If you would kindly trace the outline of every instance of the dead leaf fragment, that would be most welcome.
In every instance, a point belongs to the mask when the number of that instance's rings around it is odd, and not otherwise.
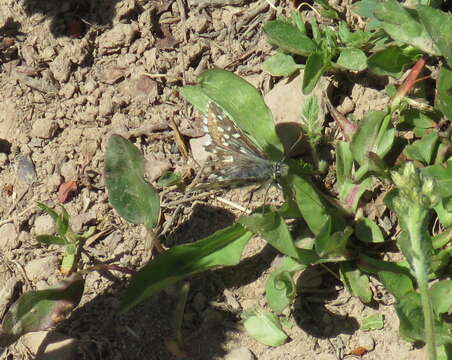
[[[72,192],[76,190],[77,186],[76,182],[71,180],[72,181],[68,181],[61,184],[58,191],[58,201],[61,203],[65,203]]]

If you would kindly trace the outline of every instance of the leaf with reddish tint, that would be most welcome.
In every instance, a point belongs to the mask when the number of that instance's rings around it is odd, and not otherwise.
[[[47,290],[31,291],[23,294],[10,308],[4,317],[0,329],[0,347],[5,347],[10,345],[21,336],[30,332],[46,330],[55,326],[60,322],[65,319],[66,315],[78,305],[81,299],[84,288],[84,281],[80,275],[76,273],[69,278],[63,281],[55,287]]]
[[[61,184],[58,191],[58,201],[61,203],[65,203],[72,192],[76,190],[77,186],[76,182],[71,180],[72,181],[68,181]]]

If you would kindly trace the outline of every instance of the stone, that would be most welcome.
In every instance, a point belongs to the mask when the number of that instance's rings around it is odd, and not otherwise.
[[[225,356],[224,360],[255,360],[255,356],[253,354],[249,349],[244,347],[242,347],[234,349]]]
[[[77,352],[78,340],[58,332],[50,331],[40,331],[26,334],[22,337],[22,341],[31,352],[35,354],[35,358],[39,358],[41,360],[73,360],[77,359]]]
[[[12,223],[8,223],[0,227],[0,251],[5,252],[3,251],[7,249],[10,250],[16,248],[19,246],[18,234],[16,230],[15,225]]]
[[[58,258],[55,256],[47,256],[49,257],[38,258],[31,261],[25,265],[25,271],[28,277],[31,281],[36,282],[42,279],[46,279],[52,274],[56,272],[58,268]]]
[[[34,224],[34,230],[36,235],[49,234],[53,234],[55,230],[55,224],[53,220],[50,215],[46,214],[47,215],[42,215],[37,217]]]
[[[31,135],[35,137],[47,139],[52,137],[56,128],[56,124],[55,123],[52,119],[45,118],[41,118],[36,120],[33,124],[31,132]]]

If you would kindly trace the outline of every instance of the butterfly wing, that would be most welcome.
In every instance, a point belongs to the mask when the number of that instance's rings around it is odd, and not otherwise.
[[[272,177],[273,169],[273,162],[269,160],[263,151],[257,147],[219,106],[211,102],[208,107],[208,113],[204,120],[205,128],[208,135],[208,139],[204,145],[205,149],[212,155],[212,159],[207,163],[207,175],[202,181],[201,187],[214,187],[237,186],[247,182],[258,182],[267,180]]]

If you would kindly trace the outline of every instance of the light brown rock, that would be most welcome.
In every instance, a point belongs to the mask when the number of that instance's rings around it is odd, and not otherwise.
[[[41,331],[27,334],[22,337],[23,343],[29,348],[32,353],[34,353],[36,358],[42,360],[74,360],[78,358],[76,352],[78,343],[77,339],[72,338],[60,333],[51,331]]]

